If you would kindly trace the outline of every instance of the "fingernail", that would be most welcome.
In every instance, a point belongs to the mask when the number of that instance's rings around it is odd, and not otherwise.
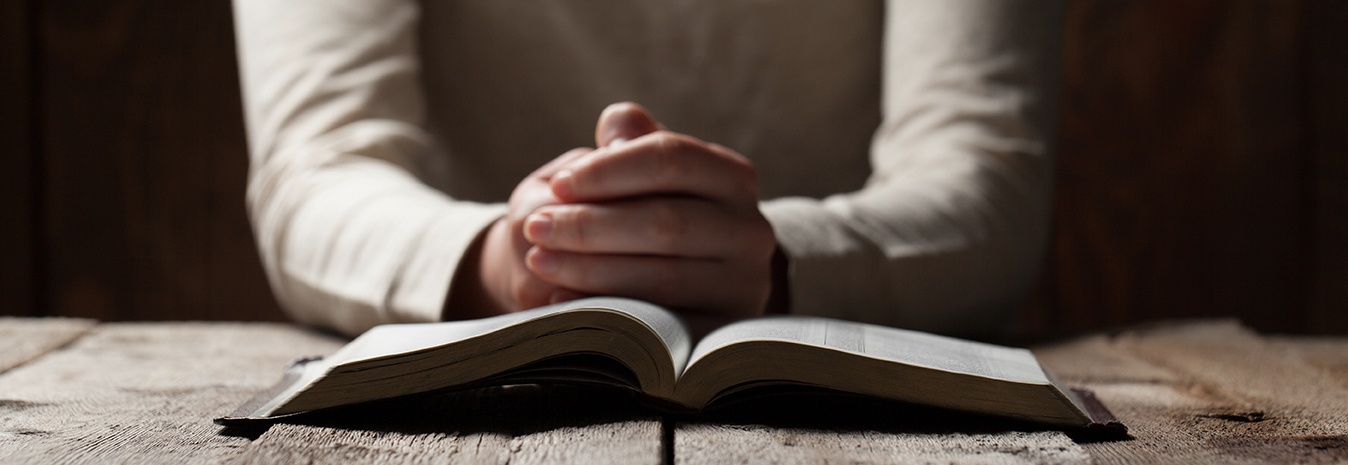
[[[560,199],[565,201],[574,198],[574,182],[572,170],[567,169],[559,172],[551,178],[550,187],[554,195]]]
[[[553,220],[550,214],[546,213],[532,213],[526,219],[524,226],[524,235],[531,243],[538,244],[546,243],[551,240],[553,231]]]
[[[530,249],[526,257],[526,261],[529,269],[534,272],[541,275],[554,275],[559,266],[556,256],[554,254],[546,252],[536,247]]]

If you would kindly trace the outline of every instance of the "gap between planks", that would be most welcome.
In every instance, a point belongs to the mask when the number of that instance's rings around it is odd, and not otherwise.
[[[31,363],[48,354],[69,347],[99,324],[95,320],[66,318],[30,318],[0,317],[0,376],[10,371]]]

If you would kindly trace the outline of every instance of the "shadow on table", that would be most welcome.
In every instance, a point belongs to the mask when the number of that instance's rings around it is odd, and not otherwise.
[[[419,434],[455,432],[461,434],[486,433],[525,435],[567,427],[577,427],[636,420],[662,420],[667,422],[734,424],[831,431],[869,431],[912,434],[989,433],[1012,431],[1040,431],[1052,429],[1034,423],[812,389],[775,389],[728,400],[701,414],[665,413],[637,394],[625,389],[590,386],[551,385],[518,385],[442,393],[430,393],[325,410],[283,418],[280,422],[341,429]],[[233,426],[222,429],[219,434],[257,439],[271,426],[262,422],[254,426]],[[1119,439],[1082,430],[1067,432],[1077,443]]]
[[[707,411],[695,416],[674,416],[679,421],[689,423],[709,423],[739,425],[755,425],[812,430],[847,431],[870,431],[897,434],[981,434],[1014,431],[1062,431],[1078,443],[1131,440],[1131,436],[1121,435],[1117,430],[1085,429],[1064,430],[1039,423],[902,402],[880,400],[876,398],[816,389],[787,387],[765,392],[760,389],[748,396],[727,399]]]
[[[562,385],[515,385],[473,389],[462,391],[421,394],[306,413],[279,419],[278,423],[299,424],[332,428],[417,434],[455,432],[464,434],[481,433],[499,433],[523,435],[567,427],[580,427],[597,424],[644,419],[659,420],[659,414],[626,390]],[[231,426],[222,429],[219,434],[256,438],[270,428],[271,424],[260,422],[255,425]]]

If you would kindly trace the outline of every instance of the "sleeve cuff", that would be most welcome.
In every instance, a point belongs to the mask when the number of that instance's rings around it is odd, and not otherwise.
[[[847,279],[854,276],[874,276],[885,271],[874,263],[877,252],[861,250],[867,241],[861,240],[818,200],[806,198],[782,198],[763,203],[761,209],[773,227],[779,246],[788,258],[789,313],[866,321],[875,319],[866,309],[877,301],[881,281]]]
[[[387,308],[394,322],[440,322],[445,299],[466,252],[482,231],[505,213],[506,205],[494,204],[470,208],[463,205],[457,206],[452,219],[447,213],[443,220],[433,222],[418,240],[390,292]]]

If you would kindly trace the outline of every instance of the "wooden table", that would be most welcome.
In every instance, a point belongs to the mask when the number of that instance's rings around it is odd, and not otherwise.
[[[1091,388],[1131,430],[1133,439],[1109,442],[1076,441],[1061,432],[960,423],[936,425],[883,411],[842,412],[820,420],[785,409],[795,421],[760,424],[740,422],[683,422],[658,418],[620,394],[563,388],[517,387],[438,397],[432,402],[386,404],[339,416],[249,431],[225,430],[211,422],[278,379],[280,367],[298,356],[328,354],[344,342],[339,338],[284,324],[244,323],[98,323],[85,320],[0,318],[0,463],[589,463],[911,463],[934,462],[1017,463],[1348,463],[1348,338],[1261,336],[1233,322],[1214,321],[1164,325],[1088,337],[1035,349],[1045,363],[1071,384]]]

